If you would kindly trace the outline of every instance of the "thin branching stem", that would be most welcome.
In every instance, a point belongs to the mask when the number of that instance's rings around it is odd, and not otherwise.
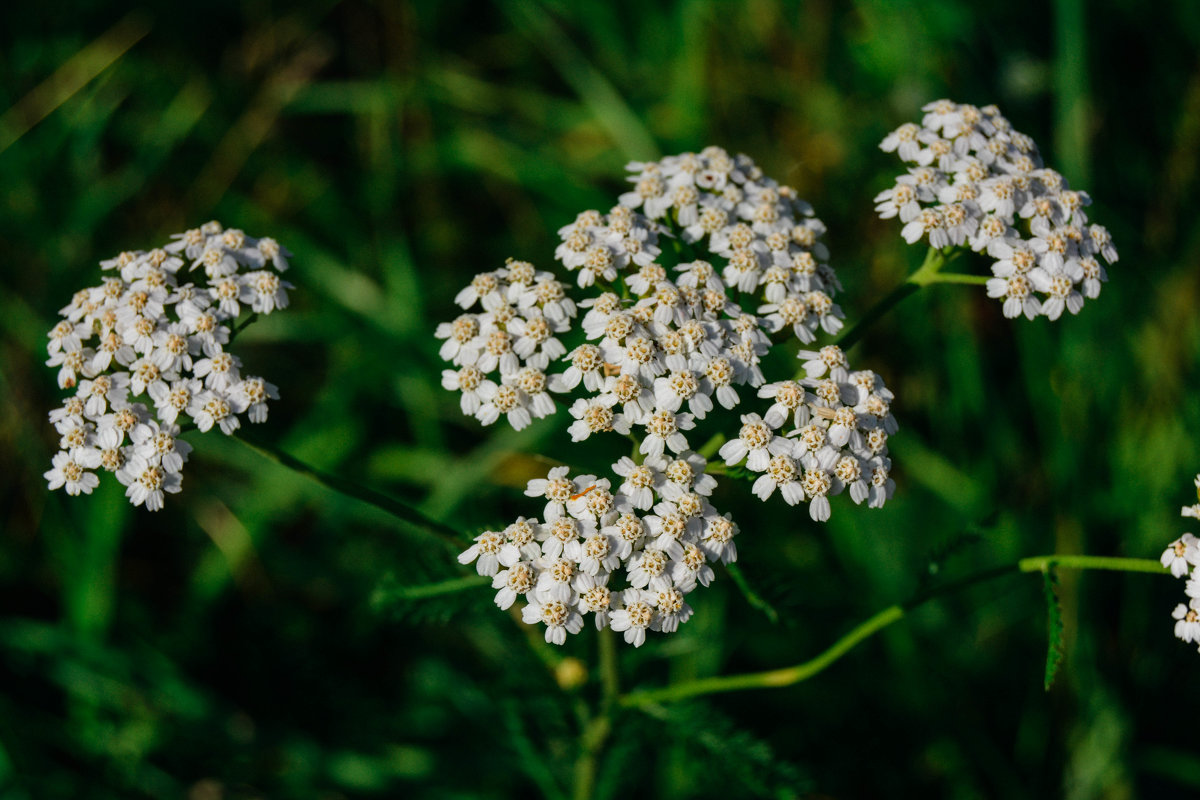
[[[845,351],[859,341],[862,337],[880,318],[906,298],[926,286],[939,283],[977,285],[985,285],[990,276],[948,272],[942,269],[961,254],[961,248],[948,248],[941,250],[930,248],[921,266],[874,305],[848,330],[835,343]]]
[[[322,472],[272,445],[260,442],[252,442],[240,435],[235,437],[249,448],[285,467],[317,482],[336,492],[376,507],[410,526],[438,540],[456,552],[462,549],[463,534],[446,524],[431,518],[408,504],[377,491],[341,477]]]
[[[778,622],[779,615],[775,608],[752,588],[735,561],[726,565],[726,570],[750,606],[761,611],[768,619],[773,624]]]
[[[790,667],[760,672],[713,677],[683,682],[660,689],[636,691],[622,696],[618,702],[624,707],[638,707],[677,701],[703,695],[750,689],[776,688],[794,685],[813,677],[840,659],[858,644],[905,617],[909,612],[936,598],[1006,575],[1044,572],[1052,567],[1058,569],[1102,570],[1169,575],[1157,560],[1079,555],[1050,555],[1025,558],[1012,565],[985,570],[931,590],[902,605],[888,606],[862,622],[813,658]]]

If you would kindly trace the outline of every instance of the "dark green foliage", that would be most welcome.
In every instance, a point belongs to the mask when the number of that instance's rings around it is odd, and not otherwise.
[[[813,781],[803,769],[779,756],[768,742],[709,707],[695,703],[681,703],[668,707],[649,707],[642,712],[661,724],[654,726],[656,736],[677,743],[684,753],[685,763],[692,765],[704,764],[702,768],[688,765],[688,780],[695,790],[707,793],[723,789],[738,796],[783,799],[805,796],[814,789]]]

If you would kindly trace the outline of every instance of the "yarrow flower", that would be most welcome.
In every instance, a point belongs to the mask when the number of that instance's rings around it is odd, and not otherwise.
[[[1160,559],[1162,566],[1168,569],[1174,577],[1185,579],[1185,593],[1188,599],[1186,603],[1179,603],[1171,613],[1175,621],[1174,635],[1185,642],[1200,643],[1200,572],[1197,568],[1200,563],[1200,539],[1190,533],[1184,533],[1164,550]],[[1200,502],[1181,508],[1181,516],[1200,519]],[[1198,501],[1200,501],[1200,473],[1194,479]]]
[[[165,494],[180,492],[183,466],[192,447],[179,437],[187,424],[204,431],[216,426],[229,435],[240,426],[242,416],[254,424],[267,420],[267,400],[278,399],[277,387],[260,377],[242,374],[240,359],[224,349],[238,331],[238,317],[269,313],[287,307],[290,284],[279,277],[291,254],[271,238],[256,239],[214,221],[172,237],[174,241],[149,251],[127,251],[100,263],[111,274],[97,287],[80,290],[59,313],[63,319],[48,332],[48,366],[57,367],[59,388],[76,391],[48,415],[60,436],[60,449],[45,476],[50,489],[64,488],[70,495],[88,494],[100,484],[95,469],[114,473],[132,504],[155,510],[162,508]]]
[[[894,397],[873,372],[852,371],[841,349],[816,342],[841,330],[845,314],[834,299],[842,289],[821,238],[826,228],[794,190],[765,176],[751,159],[712,146],[700,152],[629,165],[631,187],[607,213],[589,209],[561,229],[555,256],[586,296],[573,301],[570,286],[526,262],[510,259],[500,268],[479,273],[454,298],[464,313],[437,326],[444,387],[459,393],[461,410],[486,426],[503,418],[516,430],[559,409],[553,395],[566,395],[567,431],[575,442],[616,433],[637,442],[632,454],[612,464],[612,477],[570,476],[565,466],[529,483],[526,494],[546,503],[539,516],[508,529],[514,539],[487,531],[459,558],[493,579],[497,604],[504,609],[524,598],[523,620],[545,626],[546,640],[560,644],[589,617],[640,646],[648,631],[672,633],[692,615],[685,596],[715,579],[711,561],[734,562],[737,523],[714,509],[709,499],[717,482],[695,446],[713,436],[705,427],[758,395],[769,407],[743,414],[741,432],[726,430],[720,472],[751,473],[753,494],[766,502],[777,493],[789,504],[805,503],[813,520],[830,518],[831,498],[846,491],[854,503],[881,507],[893,490],[886,442],[897,427],[889,409]],[[815,350],[801,350],[805,379],[768,383],[762,362],[773,346],[792,338]]]
[[[497,607],[506,608],[524,597],[523,620],[531,624],[544,624],[546,641],[563,645],[568,634],[579,633],[588,619],[596,628],[611,627],[637,647],[645,641],[646,631],[672,632],[692,614],[685,595],[713,580],[712,559],[728,563],[737,559],[733,541],[738,532],[735,522],[719,514],[706,499],[715,484],[703,471],[707,461],[691,451],[673,458],[649,459],[641,466],[626,458],[613,465],[614,473],[625,473],[627,484],[650,495],[633,499],[621,491],[613,492],[609,479],[588,475],[570,477],[567,467],[554,467],[545,478],[530,480],[525,494],[548,500],[543,512],[545,520],[520,518],[502,531],[485,531],[458,557],[461,564],[473,564],[480,575],[492,577]]]
[[[909,244],[925,239],[932,248],[965,247],[991,256],[993,277],[986,282],[987,296],[1001,300],[1006,317],[1059,319],[1064,310],[1076,315],[1087,299],[1095,299],[1108,276],[1101,260],[1111,266],[1119,257],[1105,227],[1089,224],[1084,208],[1092,203],[1088,193],[1070,189],[1062,174],[1044,166],[1033,139],[1015,130],[995,106],[978,107],[941,100],[926,105],[921,125],[907,122],[885,137],[879,146],[912,166],[896,179],[895,185],[875,196],[876,210],[881,218],[898,217],[903,224],[901,234]]]

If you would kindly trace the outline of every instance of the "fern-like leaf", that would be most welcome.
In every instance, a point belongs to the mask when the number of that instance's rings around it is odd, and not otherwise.
[[[812,789],[812,781],[797,766],[779,757],[768,743],[736,725],[733,721],[705,705],[683,703],[668,707],[656,706],[643,707],[643,712],[665,723],[668,730],[683,737],[707,753],[705,761],[714,772],[712,776],[736,789],[736,795],[779,798],[800,796]]]
[[[403,568],[388,571],[380,580],[371,595],[371,606],[376,612],[396,621],[401,620],[434,623],[444,623],[465,611],[483,607],[490,596],[484,587],[490,584],[490,579],[476,575],[474,570],[465,570],[438,551],[423,555],[414,554],[405,560]]]

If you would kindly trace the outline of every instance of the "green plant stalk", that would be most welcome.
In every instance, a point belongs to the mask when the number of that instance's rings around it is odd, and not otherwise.
[[[987,284],[988,276],[946,272],[941,271],[947,264],[961,253],[957,248],[936,249],[931,247],[927,252],[924,260],[920,267],[866,312],[867,313],[838,339],[835,343],[845,351],[858,342],[874,323],[904,299],[926,286],[938,283],[980,285]]]
[[[1050,569],[1090,569],[1153,574],[1169,574],[1157,560],[1079,555],[1050,555],[1023,558],[1012,566],[989,569],[927,592],[905,605],[892,605],[878,612],[852,629],[815,657],[790,667],[760,672],[706,678],[682,683],[655,690],[643,690],[624,695],[618,700],[622,707],[638,707],[677,701],[697,696],[750,689],[777,688],[794,685],[813,677],[840,659],[858,644],[905,617],[908,613],[933,599],[1001,576],[1044,572]]]
[[[598,656],[601,680],[602,693],[596,714],[584,720],[579,743],[580,752],[575,765],[573,797],[577,800],[592,800],[601,755],[612,729],[612,717],[620,692],[618,658],[614,632],[607,627],[598,631]]]
[[[232,330],[229,336],[228,344],[232,343],[241,332],[259,319],[259,312],[253,312]]]
[[[236,438],[246,446],[259,454],[315,481],[336,492],[376,507],[412,527],[434,537],[456,552],[462,549],[464,538],[460,532],[445,524],[429,517],[408,504],[343,478],[322,472],[272,445],[248,440],[239,434]]]
[[[380,594],[385,594],[390,599],[420,600],[470,590],[491,584],[491,578],[477,575],[466,576],[422,585],[390,589]]]
[[[759,610],[774,624],[778,622],[779,616],[775,608],[752,589],[739,566],[735,562],[726,565],[726,570],[750,606]]]

